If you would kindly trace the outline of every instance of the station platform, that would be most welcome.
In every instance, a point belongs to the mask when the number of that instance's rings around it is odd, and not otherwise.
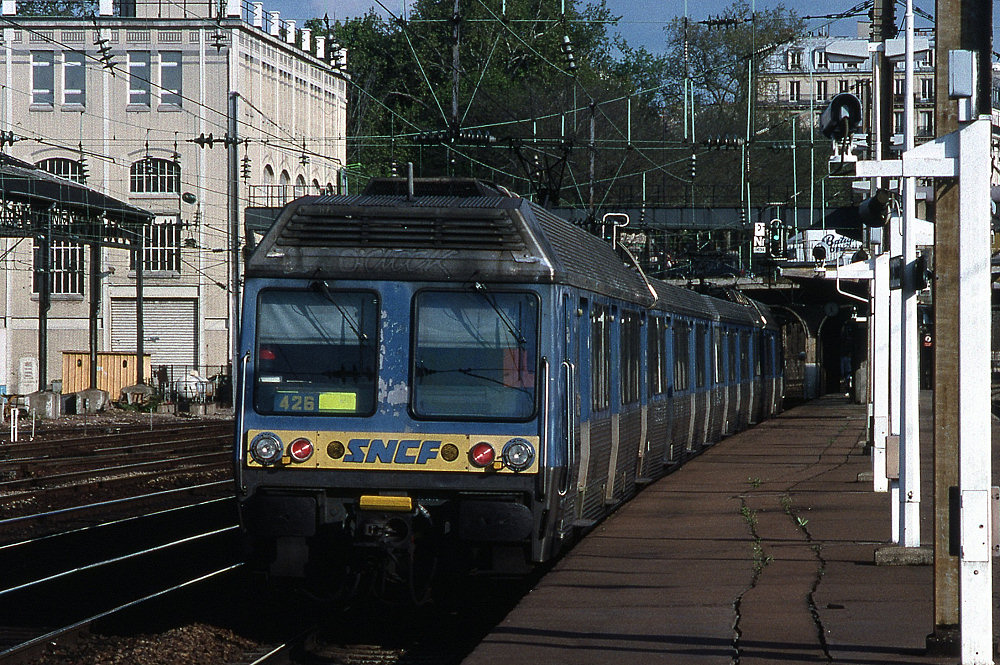
[[[872,492],[871,459],[864,451],[866,407],[833,395],[791,409],[777,417],[717,443],[673,473],[652,484],[578,543],[465,659],[462,665],[655,663],[670,664],[848,663],[854,665],[894,663],[958,664],[960,657],[926,655],[926,637],[934,628],[932,565],[875,565],[875,551],[891,544],[890,495]],[[925,548],[933,543],[930,392],[921,394],[922,487],[921,534]],[[994,637],[997,633],[997,576],[994,572]]]

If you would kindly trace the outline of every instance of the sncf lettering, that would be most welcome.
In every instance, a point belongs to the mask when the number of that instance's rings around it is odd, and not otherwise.
[[[342,461],[346,463],[413,465],[423,465],[432,460],[438,458],[439,449],[443,443],[439,440],[430,440],[422,441],[415,439],[396,440],[368,439],[351,439],[348,444],[348,450]]]
[[[348,462],[359,463],[365,461],[365,450],[369,444],[370,439],[351,439],[348,444],[348,453],[344,458],[344,462]]]
[[[380,462],[392,462],[397,444],[397,440],[391,440],[384,442],[380,439],[373,439],[370,443],[367,456],[364,461],[367,463]]]

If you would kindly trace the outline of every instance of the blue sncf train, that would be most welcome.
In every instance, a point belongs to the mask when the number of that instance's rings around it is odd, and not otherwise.
[[[381,180],[373,180],[363,195],[303,197],[286,206],[247,263],[241,334],[235,463],[242,526],[257,566],[271,574],[355,584],[366,576],[420,590],[440,567],[499,570],[545,561],[649,482],[712,442],[780,410],[782,391],[781,332],[768,308],[733,291],[718,299],[647,278],[627,254],[525,199],[479,181],[451,179]]]

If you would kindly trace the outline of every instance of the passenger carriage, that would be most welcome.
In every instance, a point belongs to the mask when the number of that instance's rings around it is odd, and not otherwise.
[[[475,180],[417,180],[410,195],[395,181],[376,181],[360,196],[305,197],[287,206],[248,262],[241,334],[235,465],[242,524],[258,563],[274,574],[295,576],[371,569],[374,561],[396,579],[414,575],[421,562],[445,555],[475,567],[498,569],[502,561],[542,562],[649,482],[704,446],[780,408],[780,372],[774,323],[760,306],[737,295],[724,301],[650,279],[608,244],[522,198]]]

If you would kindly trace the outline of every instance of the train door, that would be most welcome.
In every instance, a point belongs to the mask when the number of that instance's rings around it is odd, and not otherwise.
[[[579,481],[578,464],[581,456],[580,443],[580,390],[578,370],[579,349],[581,337],[580,320],[576,300],[566,292],[562,296],[562,328],[564,351],[563,359],[560,364],[559,385],[558,389],[561,396],[559,402],[560,416],[559,441],[554,443],[554,447],[561,450],[566,469],[560,479],[557,490],[560,498],[562,515],[571,517],[563,523],[562,532],[570,530],[576,513],[577,493],[577,485]]]
[[[593,511],[588,510],[588,492],[591,479],[590,471],[592,454],[591,450],[593,369],[592,364],[592,319],[594,315],[589,300],[585,298],[580,298],[577,311],[570,325],[574,328],[573,334],[575,338],[578,417],[579,443],[576,467],[576,484],[573,490],[576,495],[576,526],[587,526],[593,522],[592,515]]]
[[[607,401],[606,406],[610,412],[610,447],[608,451],[607,472],[604,496],[605,505],[616,503],[615,495],[617,484],[622,425],[622,407],[621,374],[624,369],[621,364],[622,322],[618,307],[612,306],[609,320],[605,326],[606,335],[603,351],[608,372],[605,380],[607,387]],[[611,362],[615,358],[620,362]]]

